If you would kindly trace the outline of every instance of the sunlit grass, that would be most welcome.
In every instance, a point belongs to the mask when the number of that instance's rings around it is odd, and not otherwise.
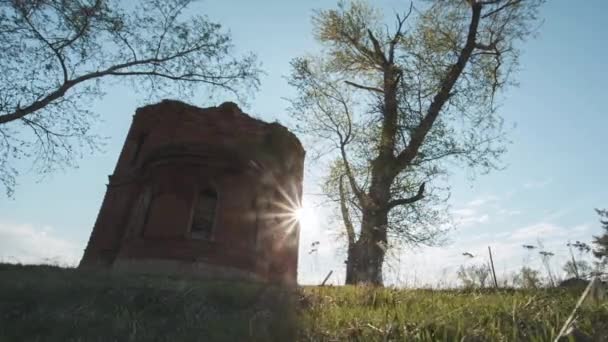
[[[300,323],[305,340],[324,341],[343,340],[358,341],[552,341],[570,313],[582,291],[577,289],[502,290],[497,292],[492,290],[476,291],[448,290],[407,290],[349,286],[345,287],[307,287],[302,289],[302,297],[305,307],[300,313]],[[608,303],[595,306],[585,306],[576,325],[599,341],[608,340]]]

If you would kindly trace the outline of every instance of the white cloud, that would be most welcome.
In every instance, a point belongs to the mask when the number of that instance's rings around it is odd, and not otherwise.
[[[498,201],[500,199],[496,196],[490,195],[491,196],[486,196],[477,198],[467,203],[466,206],[471,207],[477,207],[488,204],[489,203]]]
[[[15,262],[27,264],[49,263],[73,266],[77,264],[82,254],[83,249],[83,245],[58,236],[51,227],[35,227],[29,224],[9,224],[0,222],[0,261],[5,262]]]
[[[486,223],[490,221],[490,211],[494,212],[497,207],[497,202],[501,199],[497,196],[493,195],[484,195],[476,198],[455,209],[451,209],[451,216],[455,225],[458,227],[463,227]]]
[[[542,222],[523,227],[516,230],[508,237],[512,240],[524,241],[531,240],[535,241],[536,239],[551,238],[566,236],[568,235],[568,230],[562,227],[546,222]]]
[[[574,226],[571,230],[571,232],[578,234],[581,233],[585,233],[593,231],[594,227],[592,225],[588,224],[579,224],[581,225]]]
[[[554,179],[550,178],[546,178],[544,179],[532,180],[525,183],[523,184],[524,188],[529,189],[534,189],[543,188],[552,183]]]
[[[511,217],[512,216],[516,216],[521,214],[523,213],[519,210],[514,210],[504,209],[505,208],[498,210],[498,214]]]
[[[468,208],[461,208],[452,210],[452,216],[454,220],[455,225],[459,227],[472,226],[470,225],[485,223],[489,221],[489,215],[485,213],[480,213],[478,209],[470,207]]]
[[[546,213],[542,220],[545,221],[550,221],[557,220],[563,217],[567,214],[571,212],[573,210],[570,208],[566,208],[562,209],[551,211],[546,212]]]

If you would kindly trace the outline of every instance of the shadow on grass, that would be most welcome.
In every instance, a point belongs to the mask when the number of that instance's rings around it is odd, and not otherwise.
[[[153,276],[95,273],[49,266],[28,266],[0,264],[0,341],[227,341],[295,341],[296,322],[293,290],[261,284],[226,282]]]

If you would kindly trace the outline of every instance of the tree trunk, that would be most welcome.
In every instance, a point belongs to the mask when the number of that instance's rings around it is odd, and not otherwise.
[[[361,234],[358,240],[349,246],[346,271],[346,284],[350,285],[363,284],[368,284],[382,286],[383,284],[382,267],[386,251],[386,231],[387,213],[370,213],[364,211],[361,227]]]

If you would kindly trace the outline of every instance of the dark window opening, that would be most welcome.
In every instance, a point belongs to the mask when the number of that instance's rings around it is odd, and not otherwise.
[[[152,205],[153,201],[153,197],[152,188],[149,186],[147,186],[144,191],[142,198],[142,210],[143,218],[141,222],[141,226],[137,227],[139,236],[142,237],[144,236],[145,228],[148,223],[148,218],[149,218]]]
[[[207,189],[200,192],[194,209],[191,231],[192,238],[201,239],[212,239],[213,228],[215,220],[217,201],[217,193],[211,189]]]
[[[142,147],[144,143],[147,136],[147,134],[143,133],[138,137],[137,142],[136,149],[133,155],[131,162],[131,164],[135,164],[138,158]]]

